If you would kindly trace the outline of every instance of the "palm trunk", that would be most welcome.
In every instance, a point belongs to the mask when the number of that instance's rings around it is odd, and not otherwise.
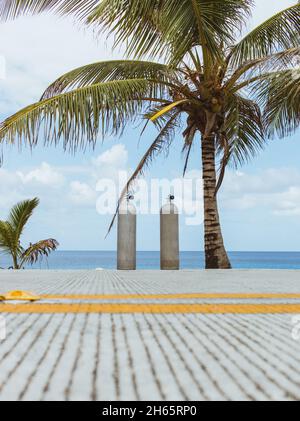
[[[19,270],[20,269],[18,263],[17,257],[15,255],[11,256],[13,257],[13,267],[15,270]]]
[[[215,193],[216,189],[216,178],[215,155],[215,141],[214,136],[210,136],[210,137],[202,139],[202,161],[203,179],[204,201],[204,220],[205,242],[205,251],[206,269],[230,269],[231,265],[224,246],[219,217],[217,198]]]

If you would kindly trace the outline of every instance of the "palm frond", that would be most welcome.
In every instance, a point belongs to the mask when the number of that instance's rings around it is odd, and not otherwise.
[[[134,79],[158,80],[163,82],[167,82],[178,78],[176,70],[169,67],[163,64],[147,61],[125,60],[113,60],[94,63],[75,69],[63,75],[51,84],[44,93],[42,99],[49,98],[53,96],[72,89],[84,87],[100,83],[119,80]]]
[[[61,138],[64,142],[63,146],[71,151],[90,145],[94,146],[100,132],[103,136],[108,133],[116,135],[121,134],[128,122],[133,120],[157,97],[159,102],[161,98],[168,97],[169,91],[164,84],[152,82],[142,79],[125,80],[105,82],[82,88],[47,99],[29,106],[5,120],[0,127],[0,143],[4,141],[13,144],[18,141],[21,145],[26,139],[30,146],[35,146],[41,132],[45,143],[58,143]]]
[[[232,50],[230,56],[231,64],[237,66],[248,60],[252,60],[266,56],[279,51],[289,49],[295,47],[299,47],[300,41],[300,34],[299,30],[300,24],[300,4],[298,3],[276,14],[266,21],[257,27],[242,39]]]
[[[217,144],[218,153],[224,153],[224,135],[227,140],[229,152],[224,155],[230,155],[226,159],[227,161],[235,166],[242,165],[264,148],[266,140],[265,139],[265,128],[263,122],[263,117],[259,105],[254,101],[244,98],[241,95],[235,94],[228,97],[227,107],[225,117],[224,125],[221,131],[221,136],[218,137],[218,146]]]
[[[7,20],[16,18],[23,15],[34,15],[46,12],[52,12],[61,15],[73,15],[81,20],[85,21],[95,7],[99,4],[99,0],[1,0],[0,9],[0,20]]]
[[[299,128],[300,122],[300,68],[294,68],[296,69],[291,69],[272,73],[263,79],[256,81],[252,86],[252,95],[256,97],[259,102],[264,109],[264,117],[269,136],[274,136],[285,137],[291,135]]]
[[[20,257],[21,259],[20,263],[20,267],[21,267],[26,263],[28,263],[32,265],[37,262],[42,260],[44,257],[48,257],[51,252],[56,250],[58,248],[59,244],[55,239],[45,239],[47,240],[42,240],[34,244],[30,244],[30,246],[24,251]]]
[[[217,57],[220,53],[219,47],[222,42],[227,45],[232,44],[234,34],[241,26],[245,18],[250,12],[253,0],[124,0],[103,0],[94,10],[89,19],[90,23],[97,25],[100,30],[108,30],[115,34],[116,44],[127,43],[127,54],[133,54],[139,58],[145,55],[156,56],[162,55],[176,60],[180,59],[195,46],[204,45],[213,57]]]
[[[13,227],[9,221],[0,221],[0,252],[4,254],[12,256],[12,267],[17,268],[18,264],[18,257],[23,253],[23,249],[21,244],[17,237],[15,227]]]
[[[9,254],[11,249],[12,249],[14,242],[14,235],[13,230],[10,224],[6,221],[0,221],[0,250],[6,254]]]
[[[280,52],[262,57],[254,60],[250,60],[244,63],[235,70],[229,77],[225,84],[225,88],[229,89],[237,83],[246,82],[244,81],[250,80],[257,76],[262,76],[263,77],[267,75],[266,71],[267,72],[272,72],[285,69],[292,68],[298,63],[300,62],[300,46],[291,48]]]
[[[34,210],[35,210],[39,203],[39,198],[35,198],[31,200],[27,200],[20,202],[13,207],[10,212],[7,223],[12,227],[15,247],[20,243],[20,238],[25,227],[25,226],[32,215]]]
[[[153,122],[160,118],[161,117],[167,114],[175,108],[178,107],[178,106],[188,102],[188,101],[189,100],[186,99],[182,100],[176,101],[163,107],[153,115],[149,119]]]

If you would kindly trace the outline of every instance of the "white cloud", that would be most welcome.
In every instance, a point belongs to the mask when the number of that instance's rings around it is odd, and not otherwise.
[[[20,187],[21,185],[19,177],[17,176],[15,172],[11,172],[0,168],[0,199],[1,205],[0,209],[6,211],[15,203],[20,200],[24,198],[22,190]],[[4,217],[6,215],[1,215],[0,218]]]
[[[91,160],[92,166],[93,178],[96,183],[101,179],[104,178],[108,179],[109,178],[116,181],[119,175],[119,172],[128,170],[128,152],[124,144],[116,144],[106,151],[95,158]]]
[[[10,172],[2,168],[0,168],[0,188],[3,189],[10,189],[17,185],[19,180],[18,181],[18,177],[16,177],[16,173]]]
[[[2,80],[6,78],[6,62],[5,57],[1,56],[0,57],[0,81],[2,78]]]
[[[24,184],[34,183],[37,184],[41,184],[50,187],[60,187],[64,182],[64,177],[62,174],[45,162],[43,162],[39,167],[26,173],[19,171],[18,170],[17,174],[20,178]]]
[[[39,197],[46,207],[51,208],[57,206],[58,198],[61,198],[61,204],[64,197],[64,185],[65,179],[62,173],[57,169],[44,162],[38,167],[31,169],[23,169],[19,171],[11,171],[1,168],[0,169],[0,197],[1,209],[8,210],[13,205],[19,201],[30,198]]]
[[[88,206],[95,205],[96,201],[96,194],[95,189],[92,188],[89,184],[78,181],[74,181],[70,183],[70,192],[69,196],[71,201],[72,202],[77,205],[81,205]]]
[[[292,168],[270,168],[256,175],[238,172],[228,171],[221,193],[221,199],[224,207],[228,209],[243,210],[258,208],[268,208],[270,213],[277,215],[296,215],[300,214],[300,171]]]
[[[81,166],[74,167],[70,166],[55,168],[44,161],[40,166],[28,170],[10,171],[0,168],[0,198],[2,207],[7,208],[17,201],[30,197],[39,196],[46,206],[51,207],[56,206],[59,199],[61,206],[78,205],[92,208],[96,206],[97,194],[96,186],[98,180],[107,179],[114,183],[118,181],[118,174],[123,172],[128,163],[128,153],[123,143],[113,146],[102,154]],[[237,210],[265,209],[269,214],[291,216],[300,214],[300,171],[292,168],[271,168],[254,175],[249,173],[228,171],[220,195],[220,204],[227,210]],[[188,173],[188,178],[195,179],[201,179],[201,173],[195,170]],[[117,194],[120,186],[116,185]]]
[[[5,80],[0,80],[0,98],[1,114],[11,114],[20,108],[38,100],[45,89],[50,83],[62,74],[74,68],[97,61],[118,57],[118,51],[112,51],[111,41],[107,41],[105,35],[97,40],[92,31],[76,24],[69,18],[60,19],[56,16],[42,15],[43,16],[25,17],[0,25],[0,40],[8,40],[0,44],[0,54],[6,62],[6,71]]]
[[[1,207],[8,208],[18,201],[28,198],[38,196],[44,204],[45,208],[54,208],[59,201],[61,207],[72,205],[87,206],[91,208],[96,207],[97,192],[96,187],[97,182],[102,179],[109,179],[115,182],[118,177],[118,173],[126,168],[128,158],[128,154],[127,150],[123,144],[117,144],[104,152],[96,158],[92,158],[82,165],[72,166],[65,166],[55,167],[46,162],[42,162],[39,166],[32,168],[21,169],[17,171],[9,171],[0,167],[0,199]]]
[[[121,174],[127,173],[128,159],[128,152],[124,144],[116,144],[95,158],[91,158],[90,173],[87,182],[82,185],[75,185],[76,192],[71,194],[72,200],[81,205],[88,204],[96,204],[97,196],[96,198],[96,193],[102,191],[100,186],[109,183],[110,187],[111,202],[114,208],[118,199],[118,191],[123,188],[127,180],[129,175],[124,178]],[[120,187],[119,183],[121,177],[121,185]]]
[[[124,144],[118,144],[111,147],[111,148],[100,155],[95,159],[94,158],[92,162],[93,162],[95,166],[102,168],[103,166],[107,167],[124,168],[128,161],[128,152]]]
[[[287,216],[299,216],[300,214],[300,187],[296,186],[292,187],[291,186],[288,190],[277,195],[276,201],[277,205],[277,209],[274,209],[274,214],[276,215]]]

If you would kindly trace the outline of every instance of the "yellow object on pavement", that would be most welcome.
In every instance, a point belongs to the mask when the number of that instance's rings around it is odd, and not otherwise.
[[[33,293],[25,291],[11,291],[9,292],[2,297],[4,297],[4,301],[37,301],[41,298]]]

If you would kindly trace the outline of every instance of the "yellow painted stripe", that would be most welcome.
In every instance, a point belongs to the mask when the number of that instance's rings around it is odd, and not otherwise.
[[[274,293],[269,293],[267,294],[261,293],[195,293],[188,294],[126,294],[122,295],[118,294],[96,295],[98,294],[90,295],[85,294],[47,295],[41,295],[41,299],[60,299],[93,300],[111,300],[134,299],[204,299],[273,299],[300,299],[300,294],[282,293],[284,294]]]
[[[262,304],[189,304],[190,305],[182,304],[33,304],[19,304],[18,305],[6,304],[0,305],[0,313],[45,313],[49,314],[56,313],[158,313],[201,313],[224,314],[228,313],[237,314],[268,314],[295,313],[300,314],[300,304],[295,305],[291,304],[266,305]]]

